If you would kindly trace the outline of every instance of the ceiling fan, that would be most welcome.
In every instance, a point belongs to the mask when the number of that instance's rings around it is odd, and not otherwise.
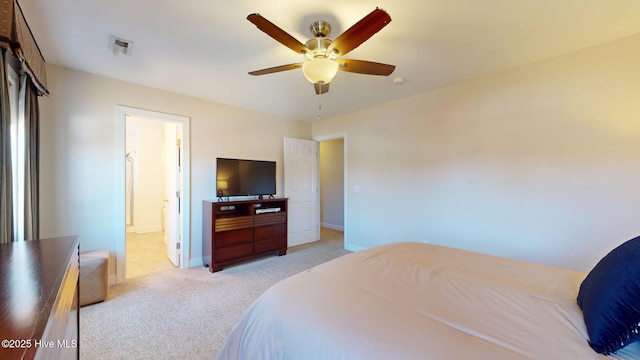
[[[391,21],[390,17],[384,10],[377,8],[333,40],[328,37],[331,31],[331,25],[324,21],[315,21],[309,29],[314,37],[304,44],[257,13],[249,15],[247,19],[272,38],[289,48],[305,57],[305,62],[278,66],[249,72],[252,75],[262,75],[301,68],[305,77],[314,85],[316,95],[326,93],[329,89],[329,84],[333,79],[338,70],[369,75],[379,75],[388,76],[394,71],[395,66],[381,63],[359,60],[337,58],[347,54],[379,31]]]

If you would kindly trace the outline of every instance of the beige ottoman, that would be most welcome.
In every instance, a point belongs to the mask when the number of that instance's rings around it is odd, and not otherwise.
[[[109,290],[109,260],[110,254],[108,250],[95,250],[80,253],[79,296],[80,306],[88,305],[106,300]]]

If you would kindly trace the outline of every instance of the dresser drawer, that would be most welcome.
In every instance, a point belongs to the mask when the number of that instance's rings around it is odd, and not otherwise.
[[[285,249],[287,246],[287,240],[285,236],[270,238],[263,240],[256,240],[254,244],[254,253],[257,254],[276,251],[277,250]]]
[[[213,257],[215,262],[219,262],[241,258],[246,256],[250,256],[253,254],[253,250],[254,244],[250,242],[243,244],[237,245],[218,248],[213,250]]]
[[[253,240],[254,232],[254,228],[244,228],[246,229],[233,230],[216,233],[215,244],[215,249],[246,243],[251,243]]]
[[[215,220],[215,233],[221,232],[239,229],[246,228],[252,228],[254,225],[254,221],[252,216],[237,216],[239,217],[221,218]]]
[[[277,213],[269,213],[257,215],[255,217],[255,226],[261,226],[282,223],[286,223],[287,219],[287,214],[284,212],[279,212]]]
[[[255,230],[255,239],[258,240],[274,237],[283,237],[286,233],[287,227],[285,223],[278,224],[256,227]]]

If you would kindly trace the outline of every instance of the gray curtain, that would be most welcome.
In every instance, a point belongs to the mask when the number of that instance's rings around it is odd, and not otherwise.
[[[11,119],[9,94],[8,83],[9,85],[6,58],[6,50],[1,48],[0,61],[0,161],[0,243],[6,243],[14,241],[13,222],[12,181],[12,174],[10,134]]]
[[[21,81],[21,96],[24,100],[25,144],[25,162],[24,225],[24,240],[31,240],[39,238],[39,158],[39,114],[38,91],[32,82],[29,76],[23,75]]]
[[[23,78],[20,85],[20,95],[25,107],[24,111],[25,129],[26,134],[25,145],[26,158],[25,163],[18,166],[25,166],[25,187],[24,239],[35,239],[39,237],[39,220],[38,216],[39,186],[39,119],[38,96],[47,95],[45,65],[44,59],[31,32],[17,0],[0,0],[0,150],[0,244],[15,241],[13,227],[14,222],[13,203],[18,200],[13,199],[12,186],[12,167],[10,138],[11,114],[8,85],[7,56],[11,55],[18,60],[19,68]]]

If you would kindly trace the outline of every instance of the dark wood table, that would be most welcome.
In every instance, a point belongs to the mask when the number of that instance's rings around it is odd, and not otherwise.
[[[79,240],[77,236],[63,237],[16,242],[7,244],[0,244],[0,342],[0,359],[77,359],[79,354],[78,340],[79,322]]]

